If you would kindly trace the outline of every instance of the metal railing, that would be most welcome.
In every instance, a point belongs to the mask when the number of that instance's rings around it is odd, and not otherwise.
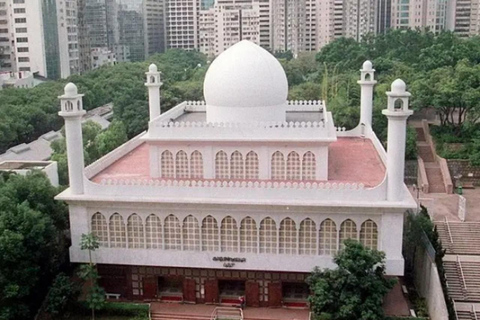
[[[463,283],[464,289],[467,290],[466,280],[465,279],[463,270],[461,262],[458,255],[457,256],[457,263],[460,269],[461,274]]]
[[[450,242],[453,244],[453,240],[450,228],[449,222],[446,216],[445,218],[445,222],[447,226],[447,230],[449,235]]]
[[[217,319],[226,320],[243,320],[243,311],[241,308],[229,307],[216,307],[212,313],[211,318],[211,320],[219,320]]]
[[[472,311],[475,318],[475,320],[479,320],[477,314],[476,309],[474,304],[472,304]]]

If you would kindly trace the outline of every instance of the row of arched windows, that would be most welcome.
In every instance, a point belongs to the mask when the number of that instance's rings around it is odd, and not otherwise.
[[[126,225],[122,216],[116,213],[111,216],[108,222],[102,214],[97,212],[92,216],[91,227],[92,232],[98,239],[101,246],[116,248],[138,248],[176,250],[233,252],[315,255],[333,255],[337,250],[343,248],[344,241],[348,239],[357,239],[367,247],[376,249],[378,244],[378,232],[376,223],[371,220],[363,221],[358,234],[355,222],[349,219],[342,222],[338,231],[335,222],[330,219],[324,220],[317,229],[316,223],[308,218],[304,219],[299,226],[290,218],[283,219],[278,228],[276,222],[270,217],[264,218],[257,227],[257,221],[250,217],[243,218],[239,225],[233,217],[228,216],[223,219],[219,227],[216,219],[210,215],[204,218],[201,223],[192,215],[187,216],[182,223],[175,215],[169,215],[162,221],[157,215],[152,214],[147,217],[144,225],[141,217],[134,213],[128,217]]]
[[[290,152],[285,159],[284,154],[278,150],[272,155],[271,162],[271,180],[316,180],[316,159],[314,154],[310,151],[305,153],[302,157],[295,151]],[[238,151],[234,151],[230,157],[223,151],[218,151],[215,157],[215,179],[251,180],[255,180],[259,179],[259,159],[257,154],[253,151],[248,152],[244,158],[243,154]],[[202,179],[204,175],[203,170],[203,158],[201,153],[197,150],[191,153],[190,159],[185,151],[181,150],[176,153],[175,158],[171,151],[166,150],[161,153],[161,177],[169,179],[177,178],[180,179]]]

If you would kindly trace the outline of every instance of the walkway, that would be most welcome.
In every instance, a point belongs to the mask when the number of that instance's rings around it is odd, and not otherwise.
[[[425,132],[421,122],[412,122],[417,134],[417,144],[418,156],[423,160],[429,186],[429,193],[446,193],[445,184],[444,186],[442,171],[441,173],[440,165],[436,158],[436,155],[432,152],[433,149],[427,138],[428,133]]]

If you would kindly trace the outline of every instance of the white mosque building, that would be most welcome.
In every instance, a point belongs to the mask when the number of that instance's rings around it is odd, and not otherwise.
[[[230,303],[245,294],[247,306],[300,306],[305,304],[308,291],[304,281],[314,267],[335,268],[332,257],[348,238],[357,239],[366,246],[384,251],[386,256],[387,275],[403,276],[402,243],[404,212],[417,206],[403,181],[406,131],[406,119],[413,113],[408,108],[409,93],[403,80],[395,80],[388,95],[388,107],[382,112],[388,119],[388,153],[371,129],[374,71],[370,62],[366,60],[361,71],[361,118],[359,126],[350,131],[335,127],[332,116],[322,101],[287,101],[288,87],[287,78],[280,64],[270,53],[249,41],[241,41],[222,54],[209,66],[204,85],[205,102],[184,102],[162,114],[160,104],[161,75],[154,64],[146,74],[149,97],[150,118],[149,129],[84,169],[81,122],[83,113],[82,98],[74,84],[68,83],[61,98],[61,115],[65,120],[70,186],[56,198],[69,204],[72,245],[70,249],[71,262],[88,263],[88,252],[80,249],[81,234],[94,233],[101,244],[94,254],[105,290],[131,300],[180,301],[198,303]]]

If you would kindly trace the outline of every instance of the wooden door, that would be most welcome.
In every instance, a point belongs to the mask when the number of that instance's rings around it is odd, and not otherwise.
[[[246,305],[250,307],[259,307],[259,286],[258,282],[252,281],[247,281],[245,287],[245,291]]]
[[[268,284],[268,296],[269,306],[272,307],[281,307],[282,305],[282,286],[281,282],[272,282]]]
[[[192,302],[195,303],[196,301],[196,283],[195,279],[189,279],[185,278],[183,281],[183,297],[184,301],[188,302]]]
[[[143,280],[143,296],[145,300],[152,300],[156,298],[157,297],[158,283],[158,278],[153,276],[148,276],[150,277],[144,277]]]
[[[205,303],[218,303],[219,301],[219,295],[218,280],[205,280],[204,288],[205,296]]]

